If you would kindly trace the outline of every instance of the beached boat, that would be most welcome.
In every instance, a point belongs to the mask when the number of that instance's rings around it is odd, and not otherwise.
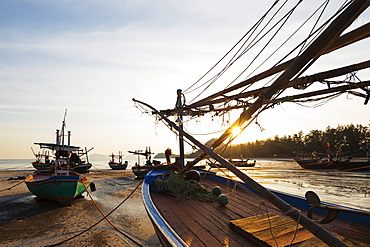
[[[176,130],[180,146],[181,172],[154,171],[147,175],[142,191],[143,198],[148,214],[152,221],[158,236],[164,246],[325,246],[370,245],[370,213],[321,202],[317,195],[311,191],[306,192],[306,199],[267,189],[250,178],[242,171],[221,156],[223,150],[216,150],[225,140],[230,144],[233,139],[234,127],[243,130],[265,110],[279,104],[287,102],[303,102],[316,101],[333,97],[339,93],[347,92],[365,98],[365,105],[370,97],[368,93],[362,94],[355,91],[368,87],[370,82],[355,82],[351,81],[351,85],[337,86],[345,81],[332,83],[327,80],[370,67],[370,61],[302,77],[303,73],[321,56],[370,36],[369,23],[352,31],[344,32],[359,15],[368,8],[370,0],[356,0],[344,3],[338,10],[319,27],[315,24],[307,39],[294,48],[300,51],[290,60],[283,62],[287,56],[280,60],[271,68],[225,89],[197,101],[186,104],[183,91],[177,90],[176,108],[159,111],[143,101],[132,100],[144,108],[143,112],[154,114],[172,130]],[[225,130],[222,134],[209,148],[183,130],[183,116],[200,117],[208,113],[215,113],[212,117],[221,115],[235,109],[242,109],[239,118]],[[205,82],[201,79],[196,82],[207,88],[217,80],[254,45],[254,41],[260,41],[258,29],[267,16],[273,15],[267,22],[275,21],[276,13],[285,7],[286,1],[282,4],[275,1],[265,14],[243,37],[205,76],[225,59],[227,63],[218,73]],[[234,180],[207,172],[200,173],[193,179],[186,179],[188,173],[197,174],[192,169],[195,164],[208,157],[217,161],[241,180]],[[326,81],[329,88],[301,94],[290,95],[283,97],[279,96],[286,90],[295,90],[306,89],[316,81]],[[185,165],[183,158],[184,138],[203,152],[195,159]],[[285,17],[288,19],[302,1],[291,7]],[[275,35],[270,35],[271,39],[264,45],[268,46]],[[267,84],[265,78],[275,75]],[[320,220],[314,221],[311,217],[324,217]],[[168,120],[168,116],[175,116],[175,121]],[[279,20],[274,27],[286,22]],[[296,31],[289,26],[293,36]],[[253,83],[256,89],[248,89]],[[325,4],[318,9],[325,10]],[[302,13],[308,13],[306,8]],[[263,84],[258,88],[258,82]],[[240,77],[239,73],[234,81]],[[284,34],[290,39],[290,35]]]
[[[42,153],[38,152],[37,154],[34,152],[32,148],[31,149],[33,153],[36,158],[36,161],[32,162],[32,165],[35,169],[39,170],[43,170],[51,168],[54,164],[54,161],[50,160],[50,156],[48,151],[42,150]]]
[[[95,191],[95,185],[87,178],[72,170],[74,168],[78,167],[77,164],[81,163],[78,154],[80,147],[70,145],[70,131],[68,131],[68,144],[64,145],[65,129],[65,116],[64,118],[61,131],[57,130],[55,143],[36,143],[42,148],[52,150],[55,156],[55,162],[52,169],[42,170],[38,170],[32,175],[26,177],[25,182],[30,192],[38,197],[58,202],[61,206],[66,206],[70,205],[73,199],[79,196],[90,187]]]
[[[146,147],[145,153],[143,150],[127,151],[130,153],[137,155],[138,159],[134,166],[132,166],[132,171],[135,175],[137,179],[142,179],[147,173],[153,169],[153,167],[160,164],[160,162],[155,160],[151,161],[151,155],[154,153],[151,153],[150,148],[151,147]],[[144,165],[140,165],[140,156],[144,156],[145,158],[145,160]]]
[[[334,167],[332,160],[328,159],[313,159],[309,160],[305,159],[294,158],[294,159],[302,168],[307,169],[337,169],[335,165]]]
[[[359,161],[357,160],[348,159],[346,160],[337,160],[333,161],[333,165],[339,170],[344,171],[356,172],[365,171],[370,171],[370,159],[366,160]]]
[[[122,152],[120,151],[118,155],[118,161],[117,163],[114,159],[115,155],[113,153],[109,156],[111,156],[111,160],[108,163],[109,166],[114,170],[124,170],[126,169],[128,165],[128,161],[124,161],[126,162],[122,163]]]

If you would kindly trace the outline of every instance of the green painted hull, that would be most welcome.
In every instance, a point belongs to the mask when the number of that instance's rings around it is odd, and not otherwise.
[[[78,176],[68,176],[64,175],[56,176],[44,176],[32,175],[27,177],[25,181],[27,186],[31,193],[39,197],[50,200],[58,202],[61,206],[66,206],[70,205],[73,199],[78,196],[85,192],[85,187],[88,188],[91,182],[85,178]]]

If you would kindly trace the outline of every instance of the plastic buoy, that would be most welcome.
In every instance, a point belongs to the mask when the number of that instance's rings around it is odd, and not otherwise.
[[[200,173],[196,170],[191,170],[187,172],[185,176],[185,180],[194,180],[199,181],[200,179]]]
[[[215,186],[212,190],[212,193],[217,196],[219,196],[222,192],[221,188],[219,186]]]
[[[218,203],[222,206],[226,206],[224,205],[228,204],[228,196],[224,194],[220,194],[222,195],[219,195],[217,199]]]

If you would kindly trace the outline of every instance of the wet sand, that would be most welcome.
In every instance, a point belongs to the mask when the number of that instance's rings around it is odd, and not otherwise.
[[[75,199],[70,207],[62,207],[53,201],[40,200],[30,193],[22,177],[32,173],[32,171],[11,171],[0,171],[0,246],[43,246],[57,244],[74,236],[91,227],[103,218],[85,191],[82,198]],[[140,246],[161,246],[144,208],[141,197],[141,185],[135,192],[119,207],[108,217],[113,224],[126,234],[120,233],[104,220],[86,232],[60,245],[61,246]],[[93,199],[101,210],[106,214],[110,212],[129,196],[129,195],[139,184],[131,170],[117,171],[110,170],[100,171],[92,169],[86,176],[95,183],[97,190],[92,193]]]

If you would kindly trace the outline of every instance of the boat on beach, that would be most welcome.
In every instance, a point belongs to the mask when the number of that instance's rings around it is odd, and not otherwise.
[[[335,167],[332,160],[328,159],[313,159],[311,160],[295,158],[294,159],[302,168],[307,169],[337,169],[336,165]]]
[[[343,171],[355,172],[370,171],[370,159],[360,161],[358,160],[353,160],[350,158],[351,159],[341,160],[337,160],[333,161],[333,164],[338,170]]]
[[[36,161],[32,162],[32,166],[36,169],[39,170],[43,170],[51,168],[54,164],[54,161],[50,160],[49,152],[44,150],[43,150],[41,154],[40,153],[40,152],[37,154],[34,152],[32,148],[31,149],[33,153],[36,158]]]
[[[125,161],[123,164],[122,161],[122,153],[123,152],[119,151],[118,157],[118,161],[117,163],[114,159],[115,155],[113,153],[109,156],[111,156],[111,160],[108,163],[109,166],[114,170],[124,170],[126,169],[128,165],[128,161]]]
[[[160,164],[160,162],[155,160],[151,161],[151,155],[154,153],[151,153],[150,148],[151,147],[146,147],[145,153],[143,150],[127,151],[132,154],[137,155],[138,159],[134,166],[132,166],[132,171],[135,175],[137,179],[141,179],[145,177],[144,176],[156,166]],[[145,157],[145,160],[144,165],[140,165],[141,161],[140,160],[141,155]]]
[[[354,65],[306,76],[301,76],[319,57],[370,36],[369,23],[348,33],[343,32],[369,7],[370,1],[362,0],[346,2],[320,28],[313,28],[310,34],[312,38],[308,43],[307,39],[297,46],[300,51],[293,59],[283,62],[286,57],[268,70],[248,78],[241,82],[204,98],[185,104],[185,96],[181,89],[177,90],[177,98],[175,108],[166,110],[158,110],[146,103],[133,99],[135,103],[146,109],[142,112],[152,113],[178,135],[181,167],[180,171],[152,171],[146,176],[142,191],[143,200],[148,214],[163,246],[349,246],[370,246],[370,212],[349,208],[320,201],[319,197],[314,191],[307,191],[305,198],[269,189],[256,182],[221,155],[223,150],[216,149],[226,141],[230,143],[235,138],[233,128],[244,129],[265,110],[286,102],[295,102],[318,101],[345,92],[360,95],[356,90],[361,90],[370,86],[370,82],[350,82],[351,86],[340,86],[325,80],[370,67],[370,61],[362,63],[363,67]],[[222,135],[209,146],[204,145],[183,129],[183,116],[200,117],[213,112],[212,118],[237,109],[241,110],[239,118],[224,131]],[[202,159],[214,159],[239,178],[222,177],[208,171],[194,171],[193,167]],[[311,85],[320,81],[326,81],[329,88],[294,95],[280,96],[286,89],[305,90]],[[184,163],[184,139],[202,153],[191,162]],[[214,78],[218,78],[248,50],[234,45],[237,52],[232,54],[232,59]],[[262,86],[252,90],[249,86],[273,75],[276,76],[270,80],[268,87],[264,80]],[[250,31],[252,35],[263,19],[260,19]],[[255,45],[241,39],[237,44],[244,45]],[[279,6],[276,1],[267,12],[264,17],[273,9]],[[363,95],[366,104],[369,99],[369,94]],[[169,116],[175,116],[175,121],[170,121]],[[296,11],[297,4],[288,13]],[[210,80],[207,88],[215,81]]]
[[[25,182],[30,192],[38,197],[57,202],[62,206],[69,206],[74,198],[78,197],[90,187],[93,192],[95,189],[95,185],[90,180],[73,170],[77,167],[77,164],[83,164],[79,160],[78,152],[80,151],[80,147],[70,145],[70,131],[67,132],[68,144],[64,144],[65,130],[65,117],[64,117],[61,130],[56,132],[56,143],[36,143],[42,148],[51,150],[54,152],[55,160],[54,164],[51,168],[38,170],[33,174],[26,177]],[[85,171],[86,167],[82,169]]]

